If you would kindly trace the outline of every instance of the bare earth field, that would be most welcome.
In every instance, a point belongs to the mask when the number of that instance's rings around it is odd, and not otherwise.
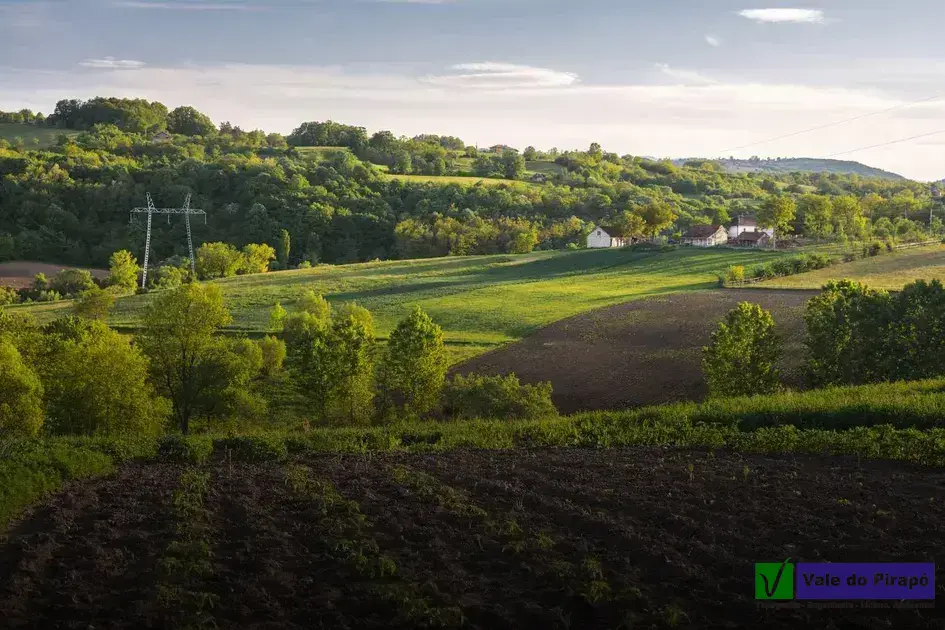
[[[932,561],[945,552],[945,471],[842,458],[769,456],[654,448],[568,449],[309,457],[299,462],[307,465],[319,491],[302,497],[286,479],[287,464],[230,465],[221,459],[210,465],[207,496],[209,568],[191,587],[205,595],[204,628],[412,628],[427,623],[443,627],[504,628],[942,628],[944,610],[757,608],[754,601],[753,562],[782,560],[847,562]],[[156,463],[131,465],[110,479],[70,486],[13,526],[0,550],[0,608],[7,628],[179,628],[191,622],[159,597],[157,564],[175,537],[171,495],[180,478],[181,466]],[[936,581],[939,598],[944,594],[941,569]],[[384,572],[373,568],[378,557],[386,558]]]
[[[756,303],[771,311],[783,339],[784,360],[781,366],[785,383],[798,388],[803,385],[799,368],[803,355],[803,315],[805,304],[817,291],[745,289],[726,289],[658,296],[597,310],[551,324],[521,341],[472,359],[455,368],[458,373],[514,373],[525,383],[551,381],[553,388],[553,399],[561,412],[568,413],[587,410],[616,409],[678,401],[702,400],[707,393],[701,372],[701,348],[710,342],[710,336],[726,313],[742,301]]]
[[[19,289],[28,287],[32,284],[34,276],[39,273],[43,273],[50,279],[60,271],[64,269],[77,268],[69,266],[35,262],[17,261],[0,263],[0,285]],[[88,269],[95,278],[102,279],[108,277],[109,271],[100,269]]]

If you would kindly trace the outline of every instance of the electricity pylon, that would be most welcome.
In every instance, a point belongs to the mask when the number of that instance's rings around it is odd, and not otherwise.
[[[191,193],[187,195],[182,208],[155,208],[150,193],[147,193],[147,207],[141,207],[135,208],[130,211],[132,215],[136,213],[147,213],[146,240],[141,287],[146,287],[150,249],[152,218],[154,214],[167,214],[170,222],[170,215],[177,214],[183,214],[185,218],[191,269],[195,274],[195,262],[190,219],[190,215],[202,215],[206,223],[206,214],[203,210],[190,208]]]

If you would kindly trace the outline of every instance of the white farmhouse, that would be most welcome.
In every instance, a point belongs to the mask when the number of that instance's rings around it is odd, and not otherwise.
[[[621,247],[632,244],[633,239],[621,229],[607,226],[597,226],[587,235],[587,248],[606,248]]]
[[[690,245],[698,247],[710,247],[727,243],[728,239],[728,235],[724,227],[720,225],[702,225],[698,226],[694,226],[685,234],[681,238],[681,242],[686,245]]]
[[[738,215],[733,223],[728,229],[728,238],[736,240],[738,236],[744,232],[755,232],[757,231],[765,233],[770,237],[774,237],[774,232],[773,228],[767,228],[762,230],[758,230],[756,217],[752,215]]]

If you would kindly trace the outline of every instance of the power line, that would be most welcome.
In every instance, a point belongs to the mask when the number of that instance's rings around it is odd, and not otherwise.
[[[937,94],[922,99],[898,105],[882,110],[873,112],[811,128],[775,137],[719,151],[718,154],[720,155],[745,148],[767,143],[796,136],[842,124],[855,121],[907,107],[939,98],[941,94]]]
[[[826,158],[830,158],[869,149],[876,148],[899,143],[917,139],[945,133],[945,129],[927,133],[877,144],[840,152],[824,156]]]

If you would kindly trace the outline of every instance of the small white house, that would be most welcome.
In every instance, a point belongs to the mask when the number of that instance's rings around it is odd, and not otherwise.
[[[587,248],[606,248],[621,247],[632,244],[633,240],[631,237],[618,228],[603,226],[597,226],[587,235]]]
[[[683,244],[698,247],[710,247],[728,243],[728,234],[724,227],[720,225],[702,225],[700,226],[693,226],[687,233],[682,236],[681,241]]]
[[[773,228],[768,228],[761,230],[758,229],[756,216],[751,215],[738,215],[733,223],[728,229],[728,238],[735,240],[744,232],[763,232],[767,234],[769,238],[774,236],[774,232]]]

